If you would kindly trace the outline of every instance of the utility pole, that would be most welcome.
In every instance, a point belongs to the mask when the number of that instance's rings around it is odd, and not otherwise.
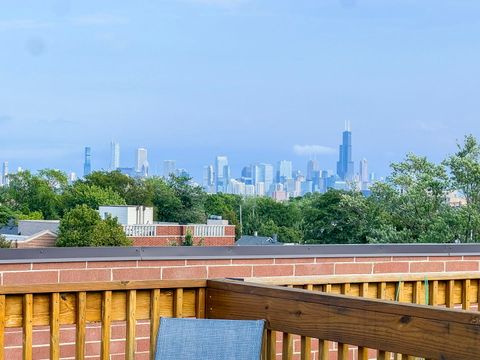
[[[239,209],[240,225],[240,236],[243,236],[243,221],[242,210],[242,206],[240,203]]]

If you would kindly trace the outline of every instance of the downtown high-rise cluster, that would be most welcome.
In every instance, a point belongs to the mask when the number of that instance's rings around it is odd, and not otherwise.
[[[109,171],[118,171],[125,175],[136,178],[146,178],[151,175],[150,170],[150,166],[148,158],[148,149],[141,147],[136,149],[135,156],[135,164],[132,166],[122,166],[121,162],[120,143],[112,141],[110,145],[110,162]],[[188,175],[185,169],[177,169],[175,160],[164,160],[163,165],[163,176],[167,177],[171,175]],[[86,176],[90,174],[93,170],[92,163],[92,151],[91,147],[85,147],[84,154],[84,170],[83,175]]]
[[[352,132],[348,122],[342,135],[342,141],[339,147],[339,155],[335,173],[330,170],[322,169],[318,160],[310,159],[306,165],[306,172],[296,170],[291,160],[280,160],[274,165],[269,163],[257,162],[243,167],[239,176],[234,177],[227,156],[216,156],[214,163],[203,168],[202,186],[208,193],[229,193],[244,196],[270,196],[280,201],[314,192],[324,193],[330,188],[342,190],[355,189],[368,192],[369,186],[374,180],[374,173],[369,173],[367,159],[362,159],[359,163],[359,169],[356,173],[352,153]],[[121,148],[118,142],[112,141],[110,145],[110,162],[108,170],[117,171],[134,178],[146,178],[152,175],[147,149],[143,147],[136,148],[134,165],[126,166],[121,161]],[[175,160],[164,160],[162,171],[153,173],[167,178],[172,175],[191,177],[186,169],[178,168]],[[92,148],[88,146],[84,148],[83,176],[89,175],[94,169],[92,161],[94,154]],[[8,185],[9,177],[9,166],[7,160],[3,164],[0,179],[0,185]],[[74,173],[70,173],[68,178],[72,183],[78,176]]]
[[[204,166],[203,174],[203,186],[206,191],[212,193],[228,193],[246,196],[270,196],[279,201],[287,200],[292,197],[302,196],[307,193],[318,192],[326,192],[329,188],[341,190],[355,189],[367,192],[370,184],[374,179],[374,175],[369,173],[367,159],[362,159],[359,164],[359,172],[355,174],[355,168],[352,156],[352,131],[348,122],[342,136],[342,142],[339,148],[339,159],[337,163],[337,170],[335,174],[329,170],[322,170],[318,161],[314,159],[308,161],[306,174],[294,169],[291,160],[279,160],[275,166],[267,163],[255,163],[243,167],[240,177],[232,178],[227,156],[217,156],[213,165]]]

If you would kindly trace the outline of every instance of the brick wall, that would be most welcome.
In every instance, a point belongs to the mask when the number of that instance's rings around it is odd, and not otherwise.
[[[85,261],[65,263],[44,263],[0,264],[0,285],[8,285],[40,283],[46,284],[53,283],[99,281],[149,280],[168,279],[217,278],[226,277],[267,277],[366,274],[413,273],[424,273],[470,271],[480,271],[480,256],[414,256],[404,257],[390,256],[382,257],[327,257],[297,258],[273,258],[269,257],[254,259],[237,259],[189,260],[185,259],[169,260],[90,262]]]
[[[255,259],[227,258],[208,260],[203,259],[191,260],[187,259],[139,261],[84,261],[64,263],[46,263],[0,264],[0,281],[2,285],[25,285],[39,283],[57,283],[142,280],[241,277],[246,278],[255,277],[310,276],[320,275],[353,274],[426,273],[439,272],[480,271],[480,256],[375,256],[373,257],[341,257],[281,258],[267,257]],[[21,329],[8,329],[5,334],[5,358],[11,360],[21,359],[22,334]],[[112,325],[111,359],[124,359],[125,324],[120,322]],[[49,359],[49,329],[47,327],[34,330],[34,358],[40,360]],[[61,332],[61,359],[74,359],[75,328],[71,326],[63,326]],[[99,358],[101,328],[97,325],[89,325],[87,332],[87,357],[95,360]],[[137,344],[136,359],[148,359],[148,351],[149,323],[144,321],[137,324]],[[295,351],[299,352],[299,340],[295,337],[294,346]],[[312,345],[316,351],[316,342]],[[332,348],[332,357],[336,354]],[[352,354],[357,350],[351,349]]]
[[[21,248],[43,248],[56,246],[55,245],[57,239],[57,235],[49,233],[45,233],[45,234],[33,238],[30,241],[18,242],[14,244],[14,247]]]
[[[187,233],[194,234],[194,227],[187,225],[172,225],[156,225],[155,236],[149,237],[130,237],[133,241],[133,245],[138,247],[147,246],[162,246],[181,245]],[[235,226],[231,225],[225,225],[225,236],[217,236],[193,237],[194,245],[213,246],[230,246],[235,244]]]

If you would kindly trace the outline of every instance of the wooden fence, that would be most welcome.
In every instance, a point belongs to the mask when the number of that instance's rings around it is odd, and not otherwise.
[[[457,310],[436,308],[422,305],[400,304],[382,300],[362,299],[340,295],[331,295],[296,289],[287,289],[271,286],[227,280],[208,281],[207,288],[207,318],[245,319],[266,319],[268,328],[266,345],[264,355],[266,359],[277,359],[275,332],[281,332],[283,345],[282,359],[292,359],[292,335],[301,335],[301,359],[310,359],[312,338],[319,340],[320,359],[325,357],[326,341],[335,341],[338,345],[338,360],[345,360],[349,358],[348,344],[360,347],[357,358],[366,360],[369,356],[367,348],[378,350],[377,359],[385,359],[391,356],[390,351],[401,355],[402,359],[417,357],[430,359],[453,360],[467,360],[480,358],[480,316],[475,313]]]
[[[76,328],[75,335],[75,359],[84,359],[86,355],[86,344],[87,324],[101,323],[101,350],[100,359],[105,360],[110,359],[111,325],[115,322],[122,322],[126,324],[125,359],[135,359],[136,325],[138,320],[150,320],[150,354],[154,353],[156,337],[160,316],[205,318],[205,280],[191,280],[187,281],[146,281],[95,283],[86,284],[18,286],[0,288],[0,359],[5,359],[5,328],[22,328],[23,343],[22,359],[27,360],[33,359],[33,341],[34,327],[48,326],[50,330],[50,359],[60,359],[60,330],[62,326],[74,324]]]
[[[387,359],[397,353],[404,359],[411,359],[415,356],[436,359],[468,359],[464,355],[468,353],[471,359],[480,358],[471,345],[480,332],[480,314],[420,306],[411,307],[372,299],[394,300],[418,304],[426,304],[452,308],[477,309],[480,292],[478,272],[450,274],[314,277],[309,278],[255,279],[265,284],[281,285],[290,289],[242,283],[200,280],[108,282],[102,283],[18,286],[0,287],[0,359],[36,359],[35,333],[39,328],[49,332],[47,358],[58,359],[69,356],[62,355],[63,343],[60,334],[66,326],[72,328],[74,353],[76,360],[92,356],[87,345],[92,325],[100,332],[98,341],[100,345],[98,357],[103,360],[111,359],[112,329],[118,324],[124,327],[125,334],[122,340],[122,356],[129,360],[139,359],[137,324],[144,322],[148,328],[148,347],[142,354],[153,358],[159,318],[163,316],[184,317],[250,317],[265,316],[270,323],[264,355],[266,359],[330,359],[332,355],[340,359]],[[10,349],[5,335],[7,330],[18,329],[17,334],[22,337],[18,357],[5,353]],[[456,353],[450,353],[443,347],[456,342]],[[338,294],[366,297],[365,300],[344,297]],[[278,318],[272,317],[278,309],[282,315]],[[233,304],[237,305],[237,310],[228,310]],[[335,327],[332,319],[341,320]],[[438,322],[434,321],[433,316],[438,316]],[[286,307],[287,303],[295,307]]]

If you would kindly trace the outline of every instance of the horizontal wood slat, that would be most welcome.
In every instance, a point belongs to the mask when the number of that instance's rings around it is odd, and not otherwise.
[[[48,284],[44,285],[40,284],[28,285],[24,285],[0,286],[0,294],[18,294],[22,295],[28,293],[32,294],[45,293],[64,293],[85,291],[88,292],[98,292],[110,290],[111,291],[134,290],[188,288],[206,288],[206,280],[203,279],[195,280],[155,280],[133,281],[90,282],[59,284]]]

